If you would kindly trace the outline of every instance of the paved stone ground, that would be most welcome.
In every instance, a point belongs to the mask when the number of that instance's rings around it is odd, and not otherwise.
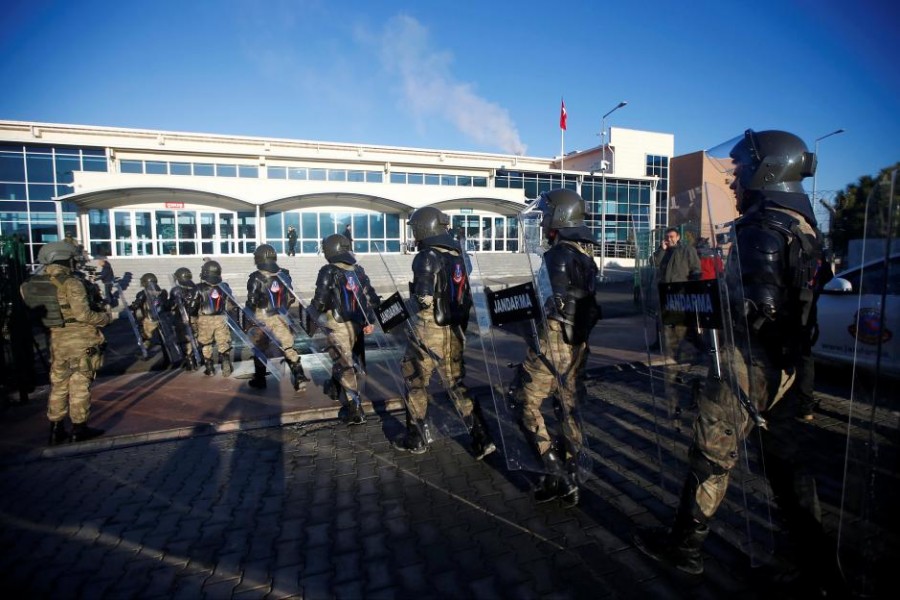
[[[765,486],[759,478],[737,477],[706,546],[706,574],[691,577],[651,562],[631,542],[633,527],[670,521],[684,464],[687,431],[677,431],[648,393],[651,381],[646,371],[605,369],[589,382],[590,402],[583,408],[593,476],[585,483],[580,506],[566,510],[557,504],[535,505],[530,495],[532,476],[508,470],[500,452],[479,463],[468,454],[466,438],[441,438],[421,457],[396,453],[388,443],[403,429],[395,414],[384,413],[353,429],[330,421],[200,437],[0,467],[0,581],[6,597],[51,598],[362,598],[720,598],[793,597],[791,588],[777,585],[766,568],[751,569],[751,562],[785,566],[785,541],[775,513],[770,530]],[[840,491],[848,406],[827,392],[809,431],[815,438],[826,527],[835,536],[840,521]],[[878,529],[875,560],[867,568],[898,564],[897,534],[877,510],[871,527],[857,527],[861,538]],[[896,414],[879,414],[879,427],[853,430],[864,446],[875,438],[883,457],[896,460]],[[878,471],[880,503],[897,500],[896,469]],[[752,562],[744,549],[748,519],[756,541]],[[881,579],[867,582],[867,590],[887,591]],[[742,490],[751,498],[745,508]]]

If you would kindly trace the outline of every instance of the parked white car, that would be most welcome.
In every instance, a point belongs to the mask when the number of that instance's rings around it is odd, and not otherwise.
[[[867,262],[864,269],[860,266],[839,273],[825,288],[818,302],[818,319],[820,334],[813,351],[814,357],[819,361],[849,365],[853,363],[855,350],[858,366],[866,370],[875,370],[878,345],[878,332],[881,331],[881,372],[896,377],[900,377],[900,255],[892,255],[887,274],[883,259]],[[883,313],[885,322],[883,327],[878,327]],[[886,295],[882,296],[887,275]],[[881,310],[883,298],[885,303],[885,311]]]

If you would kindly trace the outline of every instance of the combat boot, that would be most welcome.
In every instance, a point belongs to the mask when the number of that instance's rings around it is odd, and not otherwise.
[[[335,401],[339,401],[341,393],[343,389],[340,383],[336,381],[333,376],[324,382],[323,389],[324,394]]]
[[[427,445],[423,434],[424,424],[419,421],[413,421],[411,417],[407,414],[407,430],[405,436],[399,440],[395,440],[392,445],[395,449],[416,454],[424,454],[427,450]]]
[[[496,451],[496,447],[489,434],[481,416],[473,412],[473,413],[464,419],[469,430],[472,441],[472,452],[476,460],[481,460],[490,454]]]
[[[188,352],[182,364],[184,370],[189,371],[195,371],[198,367],[196,360],[193,353]]]
[[[580,499],[579,489],[573,478],[565,469],[556,451],[551,449],[544,453],[541,457],[548,474],[542,478],[540,487],[535,490],[534,495],[536,503],[544,503],[556,499],[560,499],[568,507],[577,505]]]
[[[222,354],[219,359],[221,367],[221,372],[224,377],[228,377],[232,374],[233,370],[233,366],[231,360],[230,355],[226,354]]]
[[[204,368],[204,374],[207,376],[211,376],[215,374],[215,367],[212,358],[204,359],[205,370]]]
[[[255,389],[264,389],[267,387],[266,376],[266,365],[256,358],[254,358],[254,373],[248,384]]]
[[[680,525],[676,524],[675,528],[659,528],[643,530],[635,534],[634,541],[638,549],[651,558],[668,564],[684,572],[695,575],[702,574],[704,569],[703,560],[700,549],[709,532],[708,526],[692,520],[690,524]]]
[[[348,405],[347,416],[346,421],[348,425],[358,425],[365,424],[367,421],[363,408],[361,404],[361,399],[358,393],[345,390],[345,393]]]
[[[290,370],[292,384],[296,392],[305,392],[307,384],[310,381],[303,371],[301,362],[299,359],[295,362],[288,362]]]
[[[105,430],[90,427],[85,423],[73,423],[73,426],[70,439],[71,442],[79,442],[89,440],[97,437],[103,434]]]
[[[51,421],[51,424],[49,440],[49,445],[52,446],[66,442],[69,438],[69,433],[66,429],[64,420],[58,421]]]

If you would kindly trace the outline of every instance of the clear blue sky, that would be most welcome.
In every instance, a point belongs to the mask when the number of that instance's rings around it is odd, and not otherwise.
[[[6,0],[0,9],[0,119],[37,121],[497,152],[523,151],[532,157],[560,154],[559,103],[564,96],[569,115],[566,151],[597,146],[601,116],[623,99],[630,103],[611,117],[610,125],[675,134],[676,155],[709,148],[747,129],[785,129],[802,136],[812,148],[815,138],[842,127],[847,132],[820,142],[818,191],[837,190],[900,159],[900,9],[890,0],[814,0],[585,2],[397,1],[356,0],[86,1]]]

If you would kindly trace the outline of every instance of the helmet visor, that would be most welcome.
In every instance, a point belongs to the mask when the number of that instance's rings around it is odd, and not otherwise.
[[[726,175],[732,175],[736,167],[735,162],[731,155],[731,153],[735,146],[745,138],[745,134],[740,134],[724,141],[706,150],[705,154],[710,164],[719,172]]]

